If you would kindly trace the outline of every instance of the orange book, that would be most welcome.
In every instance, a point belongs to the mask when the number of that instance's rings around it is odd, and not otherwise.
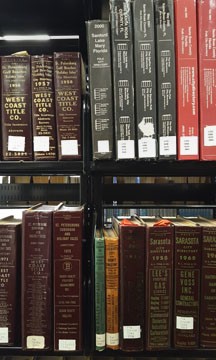
[[[115,350],[119,348],[119,240],[117,235],[115,231],[111,228],[104,228],[103,232],[105,241],[105,270],[106,278],[105,282],[106,292],[106,347],[110,348]]]

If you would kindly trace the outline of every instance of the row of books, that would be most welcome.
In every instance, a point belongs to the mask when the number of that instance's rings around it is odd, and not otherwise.
[[[173,348],[179,349],[216,348],[216,335],[214,330],[216,325],[216,309],[215,305],[216,295],[216,221],[199,217],[187,219],[182,217],[162,218],[134,216],[128,219],[113,218],[112,226],[104,226],[102,230],[96,230],[94,244],[95,271],[94,275],[95,287],[94,295],[95,303],[95,339],[96,349],[101,351],[106,348],[119,349],[123,351],[166,350]]]
[[[66,351],[82,351],[82,248],[84,212],[84,207],[72,207],[61,204],[55,205],[47,205],[39,204],[18,213],[16,210],[8,209],[3,210],[0,222],[0,335],[0,346],[20,346],[24,349]]]
[[[216,93],[215,80],[216,62],[215,39],[214,34],[216,30],[216,8],[211,0],[109,0],[110,14],[110,20],[92,20],[87,23],[88,55],[90,86],[93,159],[161,159],[196,160],[216,160],[216,127],[215,118],[216,112],[215,103]]]
[[[20,53],[8,56],[1,56],[0,63],[1,84],[0,88],[1,98],[1,160],[78,160],[82,158],[81,144],[82,122],[82,72],[83,70],[81,54],[78,52],[57,52],[52,55],[31,55]]]

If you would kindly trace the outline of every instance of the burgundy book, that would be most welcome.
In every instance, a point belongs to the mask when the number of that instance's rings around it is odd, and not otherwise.
[[[52,249],[52,239],[53,211],[58,208],[53,205],[40,205],[23,212],[23,219],[22,248],[22,334],[22,345],[23,349],[51,349],[52,339],[51,333],[52,325],[52,291],[51,286],[52,282],[51,271]]]
[[[146,225],[146,288],[145,296],[146,302],[145,310],[146,316],[146,350],[166,350],[172,347],[172,316],[173,304],[171,300],[173,297],[173,251],[174,229],[170,222],[162,222],[152,218],[145,218],[144,222]]]
[[[216,325],[216,292],[215,288],[216,278],[216,220],[209,220],[202,218],[198,218],[193,220],[197,224],[202,227],[202,246],[201,279],[201,289],[200,312],[200,346],[204,348],[216,348],[216,331],[215,333]]]
[[[20,279],[19,275],[20,271],[20,265],[21,226],[21,220],[13,219],[15,217],[11,216],[0,221],[0,325],[0,346],[20,346],[20,335],[21,331],[20,324],[21,320],[20,301],[21,292],[20,289]]]
[[[31,99],[30,76],[30,56],[20,56],[13,55],[9,56],[5,56],[1,57],[1,117],[2,139],[2,156],[3,160],[32,160],[32,139],[31,116]]]
[[[82,82],[81,69],[81,54],[78,52],[56,52],[54,55],[54,75],[55,95],[56,117],[58,152],[58,160],[77,160],[81,159],[81,130],[82,126],[81,97],[81,86]]]
[[[120,266],[119,270],[120,276],[120,302],[119,306],[120,310],[120,333],[119,337],[120,349],[124,351],[144,351],[144,289],[145,267],[145,226],[137,219],[133,218],[120,221],[115,218],[113,220],[113,226],[119,237],[119,262]]]
[[[32,100],[32,120],[33,142],[33,148],[34,160],[57,160],[56,135],[55,109],[54,98],[53,62],[53,57],[48,55],[31,56],[31,78]]]
[[[198,348],[199,344],[199,335],[200,287],[201,245],[201,228],[191,221],[181,218],[177,218],[171,222],[175,225],[175,247],[174,286],[174,348],[180,348],[191,349]]]
[[[54,255],[54,328],[54,350],[59,351],[82,351],[82,250],[83,228],[83,219],[84,207],[76,207],[62,206],[59,210],[55,211],[53,217],[53,233]]]

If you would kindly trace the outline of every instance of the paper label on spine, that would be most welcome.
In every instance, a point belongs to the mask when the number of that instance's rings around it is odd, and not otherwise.
[[[62,155],[78,155],[78,141],[76,140],[61,140],[61,149]]]
[[[176,136],[167,136],[163,137],[160,137],[160,155],[165,156],[176,155]]]
[[[126,339],[137,339],[141,338],[141,330],[140,326],[123,326],[123,338]]]
[[[118,146],[118,158],[121,159],[133,159],[135,156],[135,147],[134,140],[118,140],[117,144]]]
[[[198,155],[198,137],[196,136],[184,136],[180,137],[180,155]]]
[[[101,153],[108,153],[109,151],[109,142],[110,141],[106,140],[101,141],[103,140],[99,141],[98,142],[98,152]]]
[[[176,316],[176,328],[182,330],[193,330],[194,328],[194,318],[192,317],[184,317]]]
[[[96,334],[96,346],[99,347],[104,347],[105,345],[105,334]]]
[[[25,150],[25,137],[21,136],[8,136],[8,151],[13,151],[24,152]]]
[[[45,345],[45,337],[43,336],[27,336],[27,349],[44,349]]]
[[[156,140],[151,138],[147,138],[143,137],[145,138],[141,138],[138,143],[139,149],[139,158],[155,158],[156,156]]]
[[[0,327],[0,344],[2,343],[7,344],[9,340],[8,332],[9,334],[9,332],[7,327]]]
[[[216,146],[216,126],[206,126],[204,129],[204,146],[210,147],[211,146]]]
[[[72,351],[76,350],[76,340],[72,339],[59,339],[59,349],[57,350],[66,351]]]
[[[109,345],[114,346],[119,345],[119,333],[106,333],[106,344]]]
[[[35,153],[37,151],[42,151],[46,152],[49,151],[49,136],[34,136],[34,149]]]

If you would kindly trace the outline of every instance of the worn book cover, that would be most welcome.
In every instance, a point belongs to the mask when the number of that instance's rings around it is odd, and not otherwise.
[[[119,237],[119,275],[120,287],[119,310],[119,323],[120,349],[124,351],[144,351],[145,322],[144,318],[145,296],[144,284],[145,276],[145,239],[146,233],[145,224],[136,218],[131,218],[119,220],[117,218],[113,218],[113,226]]]
[[[53,66],[53,57],[48,55],[36,55],[31,57],[31,78],[32,100],[32,120],[33,142],[33,150],[34,160],[57,160],[56,124],[54,96]]]
[[[54,269],[53,278],[54,290],[53,288],[54,298],[54,350],[59,351],[81,351],[83,343],[82,318],[82,251],[83,229],[83,223],[84,207],[74,207],[63,205],[58,210],[54,211],[53,218],[53,242],[54,250],[53,263]]]
[[[78,52],[54,52],[54,75],[55,97],[55,104],[56,118],[58,158],[60,160],[80,160],[82,156],[81,142],[82,126],[82,104],[81,100],[82,90],[82,64],[81,54]]]
[[[113,97],[112,74],[111,56],[110,33],[110,25],[109,21],[101,20],[94,20],[86,22],[88,50],[89,74],[91,122],[92,136],[92,146],[93,158],[94,160],[107,159],[113,159],[114,128],[113,109]]]
[[[12,55],[10,56],[2,56],[0,60],[1,66],[1,119],[2,141],[2,156],[3,160],[32,160],[32,132],[31,109],[31,97],[30,74],[30,56],[20,56]]]

